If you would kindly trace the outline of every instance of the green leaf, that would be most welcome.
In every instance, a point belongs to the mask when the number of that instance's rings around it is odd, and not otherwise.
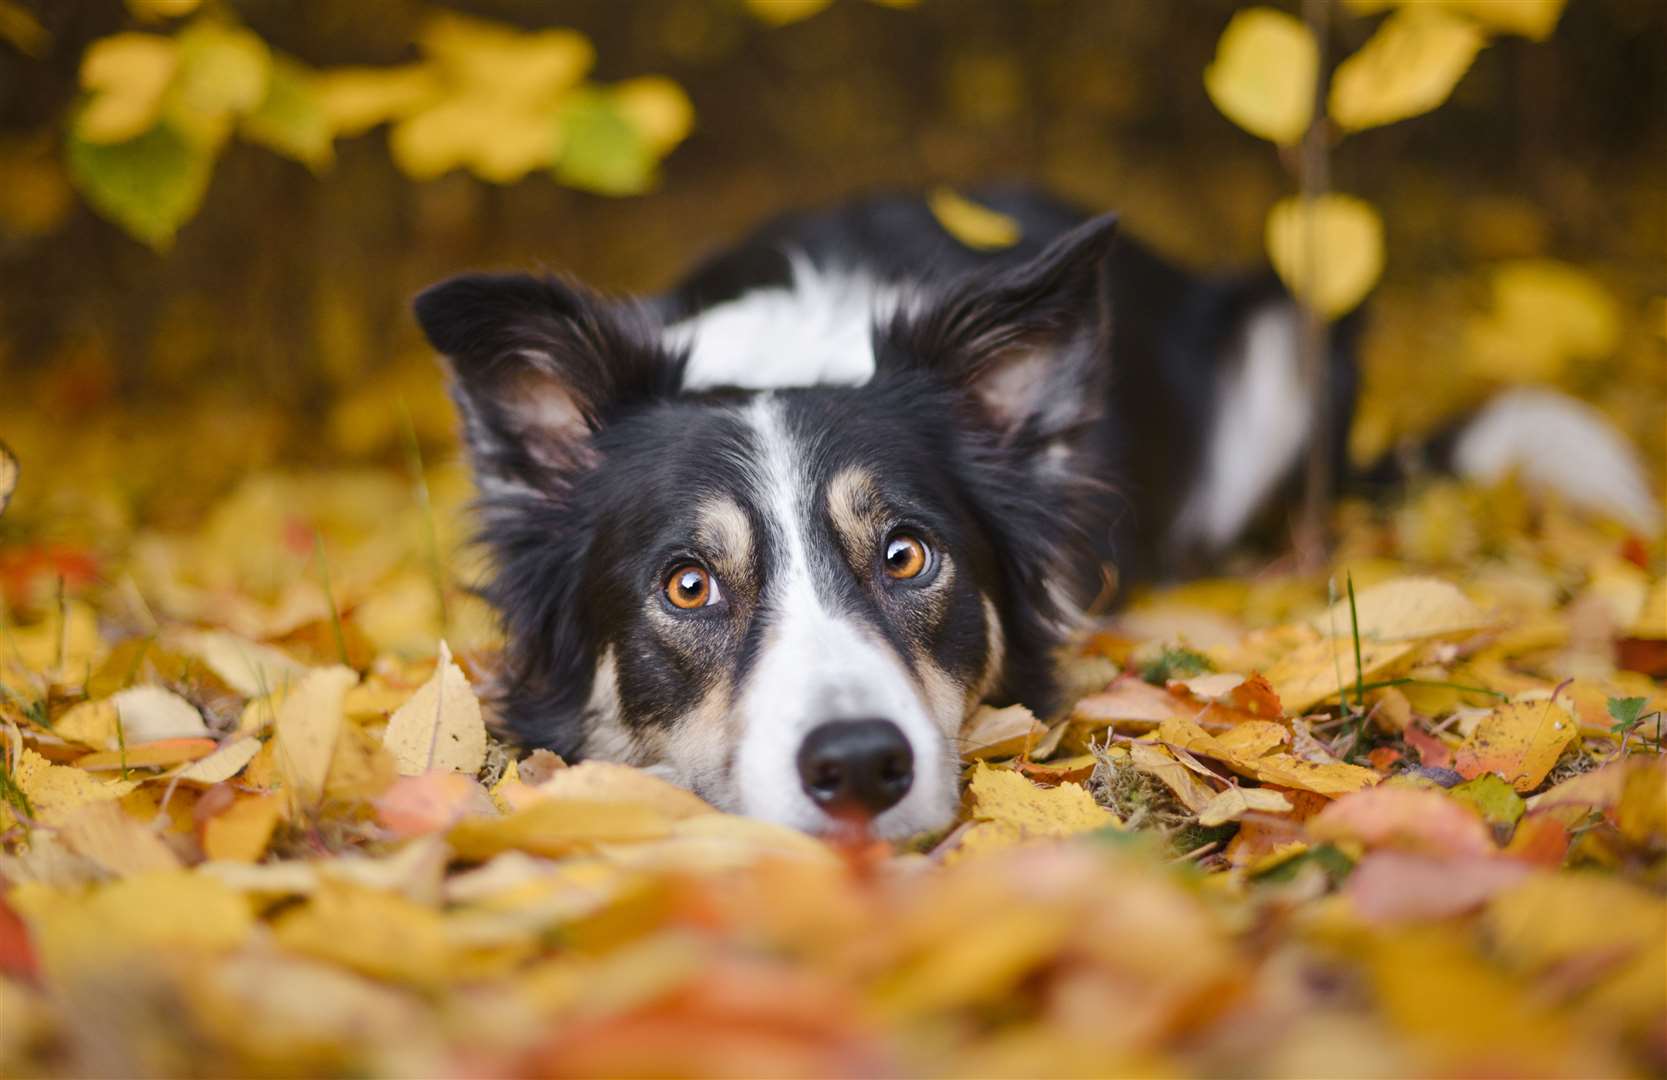
[[[1138,674],[1142,680],[1163,687],[1171,680],[1189,678],[1212,671],[1214,667],[1209,658],[1200,653],[1182,646],[1165,645],[1158,655],[1139,663]]]
[[[68,139],[67,162],[71,180],[97,212],[159,252],[169,248],[179,227],[199,210],[213,171],[218,145],[188,138],[165,121],[143,135],[120,143],[101,145],[83,141],[72,133]]]
[[[1510,784],[1498,775],[1490,772],[1450,789],[1449,796],[1474,808],[1490,826],[1512,826],[1521,818],[1526,809],[1525,802]]]
[[[650,187],[655,177],[656,156],[644,136],[608,94],[597,91],[584,91],[570,97],[558,112],[559,133],[554,175],[561,183],[600,194],[618,196],[640,193]]]
[[[1636,725],[1648,700],[1643,697],[1631,697],[1629,698],[1608,698],[1607,703],[1607,710],[1612,719],[1616,721],[1610,730],[1619,735]]]
[[[275,57],[265,99],[241,121],[240,131],[244,138],[305,164],[316,173],[328,168],[333,162],[333,132],[312,72],[297,62]]]

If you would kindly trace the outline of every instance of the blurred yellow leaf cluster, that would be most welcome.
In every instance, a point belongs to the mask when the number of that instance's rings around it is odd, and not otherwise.
[[[80,74],[84,98],[70,119],[67,156],[71,178],[94,208],[152,247],[164,248],[200,205],[225,140],[233,133],[319,171],[331,166],[334,140],[392,122],[390,149],[401,170],[421,180],[461,167],[492,183],[513,183],[542,167],[567,184],[614,195],[634,194],[652,186],[658,162],[692,129],[693,109],[679,85],[652,75],[604,87],[582,82],[595,57],[589,41],[572,30],[524,31],[452,13],[436,12],[418,34],[424,62],[387,68],[344,68],[321,72],[275,52],[253,32],[208,11],[173,33],[123,32],[92,42],[83,57]],[[189,15],[194,4],[134,3],[135,15],[152,20]]]
[[[1204,71],[1204,87],[1219,110],[1244,130],[1289,149],[1310,136],[1323,140],[1423,115],[1446,101],[1492,33],[1519,33],[1540,41],[1552,33],[1564,0],[1348,0],[1343,7],[1363,16],[1389,12],[1362,47],[1338,63],[1330,78],[1326,112],[1318,129],[1314,128],[1316,99],[1320,84],[1319,47],[1308,25],[1275,8],[1251,7],[1237,12],[1220,35],[1214,60]],[[1284,284],[1327,318],[1336,319],[1356,307],[1379,279],[1384,262],[1382,226],[1376,209],[1356,197],[1325,194],[1306,211],[1293,199],[1282,200],[1269,214],[1265,237],[1268,255]]]

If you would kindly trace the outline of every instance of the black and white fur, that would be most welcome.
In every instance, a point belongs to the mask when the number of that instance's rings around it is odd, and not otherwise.
[[[1314,432],[1295,357],[1296,311],[1271,278],[1200,280],[1115,235],[1115,225],[1030,192],[992,193],[983,200],[1018,219],[1024,240],[1006,252],[975,253],[945,232],[918,198],[876,198],[776,222],[700,267],[671,293],[642,301],[607,300],[566,279],[470,274],[437,285],[416,300],[419,322],[448,362],[480,490],[481,536],[494,558],[484,592],[503,617],[507,639],[499,707],[505,728],[524,744],[651,767],[723,807],[818,832],[832,821],[802,773],[811,732],[856,721],[888,721],[907,743],[903,793],[873,820],[880,835],[898,837],[944,825],[956,810],[957,731],[979,702],[1020,702],[1045,716],[1059,705],[1052,658],[1113,564],[1125,578],[1173,572],[1232,543],[1290,482]],[[1320,433],[1340,460],[1355,389],[1351,324],[1342,326],[1332,361],[1334,430]],[[706,605],[686,612],[668,600],[668,574],[697,566],[715,583]],[[930,568],[905,581],[886,574],[887,546],[899,535],[921,540]],[[1508,415],[1470,457],[1490,463],[1528,446]],[[1569,434],[1582,442],[1595,424],[1582,416]]]

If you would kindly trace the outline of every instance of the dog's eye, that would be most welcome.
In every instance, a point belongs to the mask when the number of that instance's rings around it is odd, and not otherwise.
[[[884,555],[885,572],[894,580],[906,580],[916,578],[923,574],[930,566],[931,558],[930,550],[923,541],[908,533],[896,533],[887,542]]]
[[[678,567],[668,578],[665,585],[666,596],[675,607],[686,611],[716,604],[721,598],[717,581],[703,568],[691,564]]]

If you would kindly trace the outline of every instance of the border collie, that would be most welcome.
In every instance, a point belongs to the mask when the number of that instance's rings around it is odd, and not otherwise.
[[[1340,465],[1356,388],[1352,321],[1333,335],[1331,430],[1316,432],[1297,362],[1298,311],[1272,277],[1197,279],[1116,234],[1112,216],[1092,217],[1031,191],[980,193],[981,200],[1020,222],[1022,242],[993,254],[960,245],[917,198],[875,198],[777,221],[698,268],[671,293],[642,300],[606,299],[564,278],[467,274],[432,287],[415,301],[419,323],[448,364],[480,495],[481,536],[494,561],[483,591],[500,613],[508,636],[497,702],[503,726],[520,744],[649,767],[722,807],[817,832],[854,813],[893,839],[947,825],[957,809],[957,731],[979,703],[1022,703],[1043,717],[1059,707],[1054,656],[1113,566],[1123,580],[1174,572],[1229,545],[1290,485],[1310,441],[1321,438]],[[1559,424],[1578,462],[1630,477],[1636,487],[1608,500],[1648,522],[1656,508],[1626,450],[1604,425],[1562,400],[1511,405],[1460,434],[1452,454],[1462,471],[1502,470]]]

